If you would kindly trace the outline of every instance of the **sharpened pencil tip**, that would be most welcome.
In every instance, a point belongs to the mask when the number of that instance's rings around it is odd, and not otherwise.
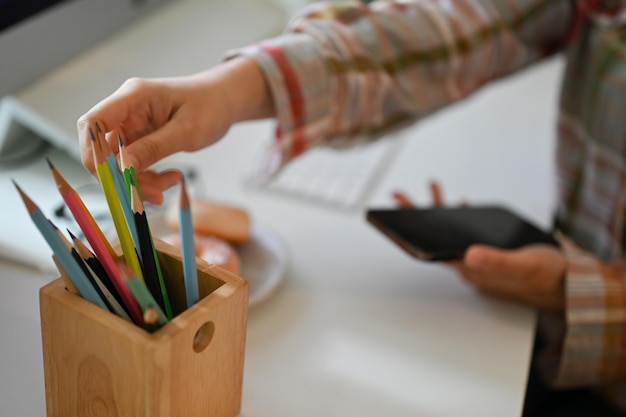
[[[118,132],[117,131],[117,135],[118,143],[119,147],[123,147],[124,146],[122,138],[120,133]]]
[[[45,158],[48,165],[50,169],[54,170],[54,167],[52,163],[48,157]]]
[[[37,211],[37,206],[24,191],[18,185],[14,179],[11,179],[11,180],[19,193],[29,213],[32,214],[36,209]]]
[[[56,169],[48,158],[46,158],[51,171],[52,171],[53,177],[58,189],[62,194],[66,194],[72,192],[73,190],[71,186],[58,170]]]
[[[100,127],[98,122],[95,123],[95,124],[97,132],[100,133],[102,133],[102,131]]]
[[[181,209],[188,209],[190,204],[189,199],[189,197],[186,188],[185,176],[181,173],[180,180],[180,194],[179,205]]]
[[[95,135],[93,131],[90,126],[89,130],[90,136],[92,141],[95,142],[96,140],[96,139]]]
[[[76,240],[76,236],[71,232],[69,228],[66,229],[66,230],[71,238],[72,240]]]

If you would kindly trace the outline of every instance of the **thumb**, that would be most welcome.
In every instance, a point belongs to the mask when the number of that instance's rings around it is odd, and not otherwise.
[[[464,257],[464,261],[467,266],[475,271],[505,273],[512,272],[514,273],[525,270],[529,267],[529,260],[525,250],[505,250],[489,246],[481,245],[473,245],[467,251]]]

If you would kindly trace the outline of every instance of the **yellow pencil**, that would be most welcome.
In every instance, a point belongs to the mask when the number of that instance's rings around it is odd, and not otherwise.
[[[122,209],[120,202],[120,197],[117,193],[111,171],[107,162],[104,157],[101,142],[102,139],[100,135],[92,136],[92,149],[96,171],[110,211],[122,249],[126,262],[143,282],[143,276],[141,266]]]

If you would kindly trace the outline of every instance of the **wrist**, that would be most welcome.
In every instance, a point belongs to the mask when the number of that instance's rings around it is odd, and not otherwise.
[[[275,115],[273,102],[269,87],[262,71],[255,61],[249,58],[237,56],[219,65],[220,77],[219,84],[222,89],[231,124],[243,121],[271,117]]]

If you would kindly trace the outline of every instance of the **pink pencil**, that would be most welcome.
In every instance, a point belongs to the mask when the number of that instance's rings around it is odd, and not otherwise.
[[[139,325],[143,325],[143,315],[139,305],[124,282],[121,274],[105,242],[101,237],[97,228],[92,221],[92,217],[88,211],[77,193],[61,175],[48,160],[49,165],[62,197],[73,215],[107,274],[115,287],[128,310],[135,323]]]

